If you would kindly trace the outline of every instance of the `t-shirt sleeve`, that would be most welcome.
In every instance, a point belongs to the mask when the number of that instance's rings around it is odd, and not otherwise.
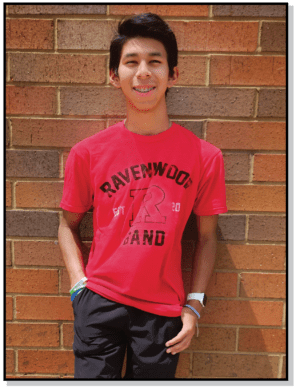
[[[79,155],[72,147],[66,163],[64,184],[62,200],[61,199],[60,207],[71,212],[82,213],[88,211],[93,204],[93,191],[90,178],[89,159],[87,154]]]
[[[225,176],[224,164],[223,157],[220,150],[209,163],[205,166],[203,172],[198,188],[197,196],[194,205],[193,210],[196,215],[205,216],[219,214],[227,212],[226,201]]]

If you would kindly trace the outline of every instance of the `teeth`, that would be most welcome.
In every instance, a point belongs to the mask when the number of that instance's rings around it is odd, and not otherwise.
[[[154,89],[154,87],[150,87],[152,88],[145,89],[141,89],[135,88],[135,90],[142,93],[146,93]]]

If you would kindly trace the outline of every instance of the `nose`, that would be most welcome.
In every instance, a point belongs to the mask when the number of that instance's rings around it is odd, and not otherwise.
[[[148,78],[151,74],[151,73],[146,62],[145,61],[141,61],[137,70],[136,76],[139,78]]]

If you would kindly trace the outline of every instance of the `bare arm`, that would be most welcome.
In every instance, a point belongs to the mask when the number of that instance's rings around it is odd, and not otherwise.
[[[197,293],[202,293],[206,291],[210,279],[213,272],[216,254],[216,248],[217,242],[216,231],[218,219],[218,215],[211,216],[197,216],[198,237],[192,267],[192,280],[190,290],[190,292]],[[172,339],[166,343],[167,351],[175,354],[185,349],[189,346],[195,331],[195,326],[198,319],[195,313],[187,307],[183,307],[181,315],[183,326],[180,332]],[[192,306],[201,314],[202,305],[196,300],[191,300],[187,303]]]
[[[67,211],[63,210],[63,216],[60,223],[58,233],[58,239],[64,262],[69,275],[71,287],[72,287],[81,279],[85,276],[83,267],[84,255],[85,249],[82,243],[79,232],[79,226],[85,214],[86,213],[74,213]]]
[[[218,220],[218,215],[213,215],[211,216],[197,216],[198,237],[192,266],[192,277],[190,293],[205,293],[214,269],[216,254],[217,240],[216,231]],[[195,300],[190,300],[188,303],[196,309],[201,314],[201,309],[203,308],[199,301]]]

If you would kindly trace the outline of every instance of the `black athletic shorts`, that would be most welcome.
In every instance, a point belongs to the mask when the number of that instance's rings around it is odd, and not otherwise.
[[[181,317],[167,317],[146,312],[136,308],[111,301],[86,288],[77,295],[72,303],[74,311],[74,339],[73,348],[75,356],[75,379],[121,379],[122,368],[126,350],[127,348],[126,373],[123,379],[173,379],[175,375],[179,354],[174,355],[167,353],[165,343],[177,335],[182,327]]]

